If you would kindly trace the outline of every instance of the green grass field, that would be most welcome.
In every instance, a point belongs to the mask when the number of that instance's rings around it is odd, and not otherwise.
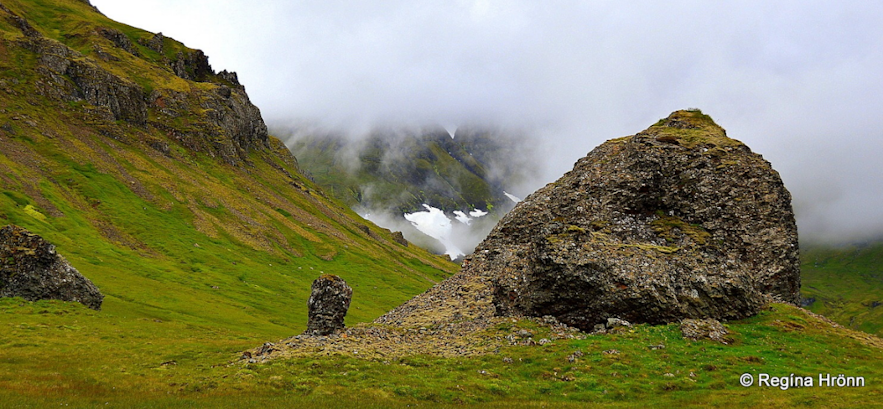
[[[883,356],[878,339],[827,325],[793,307],[778,305],[754,318],[729,324],[735,344],[683,341],[676,326],[636,326],[632,331],[528,347],[502,346],[496,354],[447,359],[426,355],[374,361],[347,355],[300,358],[251,365],[238,359],[242,351],[300,333],[305,327],[310,283],[322,273],[341,275],[355,290],[346,324],[366,323],[455,272],[458,266],[421,249],[396,243],[390,232],[367,223],[304,177],[280,141],[271,138],[269,148],[252,150],[239,166],[225,163],[204,150],[187,148],[171,135],[195,132],[207,115],[197,100],[219,84],[185,81],[160,64],[189,49],[167,38],[162,55],[138,43],[154,34],[108,20],[78,0],[8,0],[2,5],[26,18],[43,36],[72,48],[103,70],[141,87],[144,92],[186,92],[192,111],[163,123],[157,106],[150,106],[147,126],[95,116],[101,110],[81,100],[67,101],[53,97],[41,60],[13,18],[0,18],[0,224],[14,223],[44,237],[106,295],[101,312],[73,303],[0,298],[0,408],[84,407],[151,408],[212,407],[488,407],[684,406],[837,407],[872,406],[883,400]],[[812,308],[856,328],[879,334],[881,322],[873,304],[879,299],[879,251],[810,253],[805,260],[804,292],[818,299]],[[739,386],[739,375],[746,373],[775,375],[832,373],[866,377],[866,387],[781,389]],[[500,325],[484,334],[490,342],[498,342],[515,329],[526,327],[542,338],[546,329],[528,320]],[[123,51],[95,33],[101,26],[119,30],[131,39],[140,57]],[[96,45],[113,58],[95,59]],[[158,141],[169,144],[167,153],[153,148]],[[572,363],[566,358],[578,350],[585,354]]]
[[[589,336],[583,340],[558,340],[543,346],[502,346],[497,354],[447,359],[429,355],[369,360],[350,355],[283,359],[253,365],[237,359],[242,350],[261,344],[261,335],[183,322],[92,311],[75,304],[47,301],[27,304],[13,298],[0,301],[3,337],[0,341],[0,407],[198,407],[353,407],[436,407],[440,404],[525,407],[644,406],[675,406],[850,407],[871,406],[883,398],[883,348],[869,345],[862,334],[833,328],[795,308],[777,303],[757,317],[727,324],[735,343],[731,345],[683,339],[676,324],[661,326],[642,325],[614,334]],[[819,374],[864,376],[865,387],[777,388],[739,385],[742,373],[810,376],[816,380]],[[524,320],[499,325],[485,332],[488,339],[500,338],[519,329],[532,330],[536,340],[548,336],[546,327]],[[566,358],[577,350],[584,353],[572,363]]]
[[[815,299],[808,307],[812,311],[822,314],[850,328],[878,335],[883,337],[883,242],[871,242],[864,244],[839,247],[821,246],[809,246],[803,250],[801,258],[802,297]]]

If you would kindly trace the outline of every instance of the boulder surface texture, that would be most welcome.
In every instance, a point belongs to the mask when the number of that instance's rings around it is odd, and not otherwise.
[[[485,316],[553,316],[563,323],[588,330],[614,316],[635,323],[669,323],[688,318],[739,319],[754,315],[769,298],[792,303],[798,302],[800,285],[797,230],[789,195],[780,177],[763,158],[738,141],[726,136],[726,131],[697,109],[674,112],[641,133],[605,142],[576,163],[573,170],[527,197],[505,216],[465,262],[461,272],[378,319],[381,323],[426,325],[456,318],[473,319]]]
[[[48,299],[79,302],[86,306],[99,311],[104,297],[93,283],[78,272],[64,257],[57,253],[54,245],[18,226],[8,225],[0,229],[0,297],[21,297],[29,301]]]

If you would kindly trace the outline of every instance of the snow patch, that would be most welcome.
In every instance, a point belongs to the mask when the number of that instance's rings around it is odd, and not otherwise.
[[[442,210],[423,204],[427,211],[421,212],[408,213],[404,214],[404,218],[410,222],[413,226],[423,233],[438,240],[446,249],[445,253],[453,260],[466,254],[454,244],[451,237],[453,229],[450,219],[446,216]]]
[[[471,222],[471,218],[461,211],[454,211],[455,219],[460,222],[469,226]]]

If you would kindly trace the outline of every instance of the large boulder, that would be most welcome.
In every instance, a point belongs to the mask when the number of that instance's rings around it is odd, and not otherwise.
[[[340,276],[325,274],[314,281],[311,287],[311,295],[308,301],[308,323],[305,335],[327,335],[344,328],[344,320],[350,304],[353,290]]]
[[[104,297],[96,286],[70,265],[64,257],[57,253],[54,245],[18,226],[8,225],[0,229],[0,297],[21,297],[30,301],[49,299],[79,302],[92,309],[100,310]]]
[[[384,316],[378,322],[409,324],[444,320],[438,315],[425,312],[441,306],[471,319],[491,314],[506,316],[554,316],[561,322],[587,330],[613,316],[636,323],[666,323],[688,318],[738,319],[754,315],[769,297],[796,304],[800,286],[797,231],[789,194],[779,176],[763,158],[738,141],[728,138],[724,130],[698,110],[676,111],[641,133],[605,142],[577,162],[573,170],[529,196],[503,218],[454,277]]]

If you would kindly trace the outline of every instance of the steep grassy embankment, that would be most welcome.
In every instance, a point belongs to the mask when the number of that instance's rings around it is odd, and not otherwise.
[[[127,377],[126,372],[152,369],[157,359],[197,370],[228,359],[248,346],[298,333],[305,328],[310,283],[323,272],[344,276],[356,293],[348,318],[349,324],[371,320],[453,272],[456,266],[413,246],[395,243],[390,233],[367,222],[325,194],[300,174],[295,160],[278,139],[267,137],[265,125],[233,74],[214,72],[202,54],[178,42],[108,20],[83,0],[3,0],[0,9],[0,224],[18,224],[56,244],[59,252],[106,294],[101,312],[90,313],[77,304],[54,302],[27,303],[19,299],[3,299],[0,325],[0,389],[28,398],[50,393],[88,393],[95,384],[110,381],[119,389],[139,383],[139,375]]]

